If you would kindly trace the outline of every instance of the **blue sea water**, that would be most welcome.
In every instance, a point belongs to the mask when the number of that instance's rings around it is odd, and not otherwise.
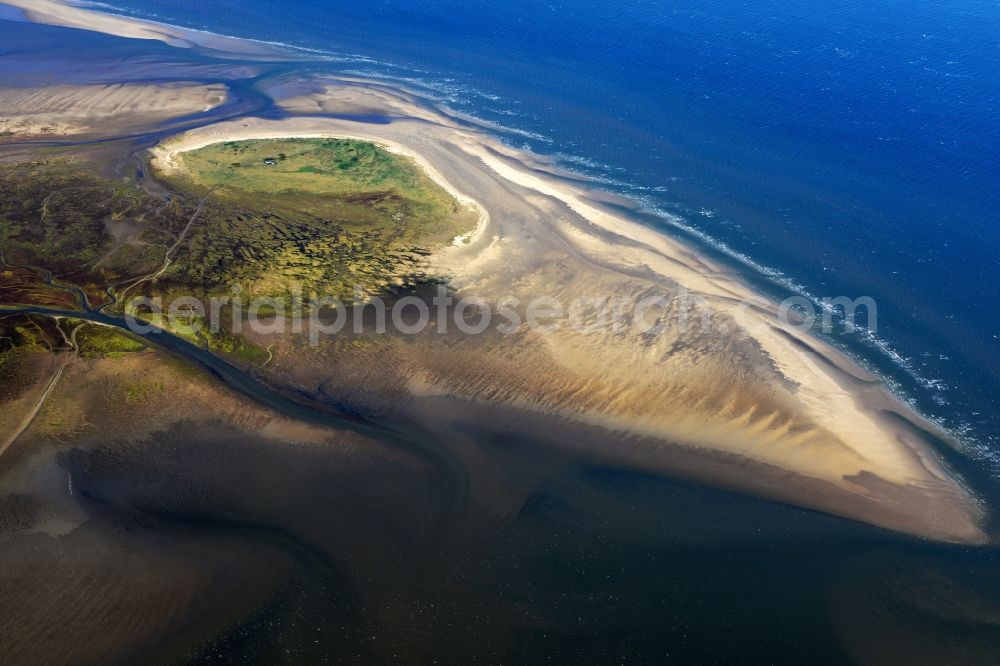
[[[634,197],[655,216],[649,220],[743,267],[751,281],[774,296],[872,296],[879,305],[876,336],[836,334],[836,341],[884,377],[902,397],[961,437],[968,451],[1000,471],[1000,288],[1000,5],[993,1],[809,0],[635,0],[631,2],[572,0],[484,2],[468,0],[301,1],[292,5],[276,0],[116,0],[97,8],[200,29],[303,47],[341,71],[404,79],[431,90],[451,107],[510,128],[503,137],[600,180],[606,189]]]

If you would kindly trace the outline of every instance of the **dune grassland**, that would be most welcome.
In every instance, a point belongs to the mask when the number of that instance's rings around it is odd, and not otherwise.
[[[393,283],[417,282],[427,278],[425,257],[475,225],[475,212],[464,208],[408,159],[391,154],[370,143],[335,138],[321,139],[254,140],[225,142],[182,153],[182,170],[164,181],[192,195],[209,199],[208,222],[194,231],[186,248],[184,266],[173,274],[182,285],[228,286],[239,283],[252,295],[284,296],[296,286],[305,292],[351,300],[356,286],[366,292],[377,292]]]
[[[260,296],[291,298],[292,293],[340,298],[349,303],[359,294],[373,294],[432,281],[427,257],[476,225],[476,212],[459,203],[405,157],[393,155],[370,143],[336,139],[228,141],[184,154],[183,171],[161,180],[168,189],[151,194],[134,179],[97,177],[85,161],[62,159],[0,163],[0,245],[4,274],[0,295],[5,303],[103,309],[120,313],[133,297],[233,297],[232,286],[241,290],[237,298],[242,304]],[[260,364],[266,357],[265,351],[232,334],[231,306],[218,312],[226,321],[218,330],[179,328],[175,331],[246,362]]]
[[[252,295],[288,296],[291,287],[349,299],[355,285],[369,291],[424,278],[425,257],[475,225],[476,214],[458,203],[405,158],[393,155],[369,143],[346,140],[292,140],[284,141],[243,141],[210,146],[184,155],[185,174],[163,180],[172,190],[165,196],[152,196],[132,180],[95,177],[87,166],[65,160],[0,163],[0,249],[5,253],[7,277],[2,287],[9,302],[38,303],[30,289],[52,292],[47,298],[65,304],[71,295],[56,285],[74,285],[84,290],[94,305],[101,303],[101,292],[123,290],[140,276],[157,271],[172,248],[168,267],[142,288],[193,290],[199,296],[240,284]],[[46,271],[60,276],[55,285],[47,285]]]

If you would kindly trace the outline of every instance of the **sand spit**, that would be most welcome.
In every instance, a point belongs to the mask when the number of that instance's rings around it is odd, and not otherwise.
[[[204,127],[170,139],[156,150],[156,167],[178,169],[177,154],[215,142],[258,138],[335,136],[369,140],[418,160],[439,183],[487,212],[472,243],[441,252],[437,260],[461,291],[493,301],[507,294],[523,297],[544,293],[560,298],[605,292],[639,294],[657,288],[670,300],[682,286],[728,333],[698,332],[696,340],[679,340],[668,332],[655,341],[584,335],[565,329],[543,333],[528,331],[502,342],[471,342],[468,351],[490,370],[472,378],[434,352],[432,340],[418,347],[425,357],[400,362],[412,395],[451,398],[565,419],[613,433],[604,444],[616,454],[664,470],[674,468],[660,450],[630,451],[629,438],[649,438],[704,454],[714,452],[768,469],[823,482],[823,497],[781,492],[769,478],[766,494],[895,529],[947,540],[981,542],[978,508],[912,428],[900,426],[883,415],[889,411],[926,426],[863,371],[822,341],[780,323],[776,306],[685,246],[599,208],[576,190],[519,162],[517,153],[483,135],[421,121],[400,121],[377,128],[347,121],[304,117],[277,121],[250,119]],[[517,351],[518,346],[540,357],[524,364],[489,365],[502,350]],[[697,354],[671,353],[670,348],[699,346]],[[729,484],[754,489],[754,479]],[[555,386],[569,383],[580,388],[562,392]],[[456,184],[475,173],[476,184]],[[747,464],[745,473],[755,475],[755,465]]]
[[[381,342],[376,353],[339,356],[327,348],[301,350],[288,340],[275,342],[275,361],[269,366],[276,382],[320,394],[318,387],[336,386],[349,395],[396,403],[394,415],[411,418],[427,405],[446,402],[454,420],[488,413],[487,426],[518,413],[549,425],[538,431],[548,442],[621,461],[644,470],[688,475],[892,529],[935,539],[975,543],[984,541],[981,508],[938,458],[921,431],[932,428],[849,359],[824,342],[779,320],[777,305],[751,290],[739,277],[682,244],[613,212],[582,186],[557,176],[544,159],[510,148],[431,101],[385,82],[325,77],[306,85],[279,81],[265,90],[291,113],[356,114],[359,110],[393,119],[378,125],[341,118],[299,116],[277,121],[250,117],[203,127],[166,140],[156,151],[154,167],[179,169],[178,153],[214,142],[257,138],[331,136],[368,140],[415,159],[454,195],[484,211],[478,231],[469,241],[443,250],[434,260],[458,291],[493,303],[510,296],[526,301],[542,293],[564,303],[581,296],[623,298],[630,304],[651,296],[661,299],[663,320],[688,307],[709,327],[666,327],[655,335],[637,329],[638,310],[625,308],[626,330],[582,333],[565,326],[455,339],[445,345],[433,334],[416,337],[404,345]],[[58,20],[126,36],[177,40],[152,31],[146,23],[106,17],[49,1],[11,3],[25,8],[33,20]],[[566,423],[591,433],[585,441],[570,435]],[[448,419],[438,419],[437,427],[447,443]]]
[[[173,117],[207,111],[225,102],[228,93],[224,85],[176,82],[153,85],[131,84],[58,85],[39,88],[0,88],[0,136],[52,136],[78,134],[105,134],[110,127],[117,131],[124,127],[132,127],[158,122]]]
[[[4,4],[20,9],[29,20],[38,23],[93,31],[128,38],[156,40],[178,48],[201,47],[233,54],[261,56],[277,56],[283,53],[277,46],[193,30],[147,20],[117,16],[90,10],[70,3],[57,0],[5,0]]]

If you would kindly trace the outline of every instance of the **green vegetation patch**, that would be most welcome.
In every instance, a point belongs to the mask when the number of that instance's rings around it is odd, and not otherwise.
[[[191,216],[182,199],[151,196],[131,181],[106,179],[95,175],[85,165],[68,160],[53,159],[0,163],[0,250],[3,254],[3,281],[0,285],[0,302],[70,306],[78,298],[66,287],[78,287],[100,299],[107,287],[151,272],[162,265],[166,249]],[[54,286],[47,283],[49,273]]]
[[[13,372],[26,350],[26,347],[18,340],[9,336],[2,336],[0,339],[0,373],[6,373]]]
[[[270,357],[266,350],[250,342],[244,337],[227,333],[224,329],[215,333],[207,328],[199,331],[199,337],[209,348],[226,356],[238,364],[257,367]]]
[[[82,323],[76,335],[76,340],[80,355],[86,357],[110,356],[114,357],[143,350],[147,347],[142,341],[120,330],[104,326]]]
[[[29,357],[33,354],[47,354],[60,336],[52,320],[20,314],[0,314],[0,403],[15,398],[34,382],[35,377]]]
[[[440,278],[429,274],[426,256],[475,226],[476,212],[461,205],[412,161],[365,142],[340,139],[285,139],[218,143],[181,155],[187,172],[162,182],[101,178],[89,164],[73,159],[37,159],[0,164],[0,304],[33,304],[72,308],[82,306],[81,289],[93,307],[118,295],[161,297],[166,304],[175,296],[232,296],[231,286],[240,285],[237,298],[244,304],[257,296],[324,295],[350,300],[357,287],[368,294]],[[0,360],[10,366],[25,348],[64,349],[67,330],[28,319],[0,327]],[[142,348],[141,343],[123,334],[87,324],[77,332],[81,355],[125,355]],[[270,357],[267,352],[235,334],[175,332],[248,364],[260,365]],[[123,311],[124,303],[109,305],[111,311]]]
[[[135,404],[141,404],[149,401],[164,393],[165,393],[165,385],[161,382],[143,382],[139,381],[127,386],[125,392],[125,399],[126,403]]]
[[[392,154],[371,143],[347,139],[262,139],[220,143],[183,153],[182,158],[194,183],[212,188],[220,186],[245,193],[268,194],[301,193],[340,195],[366,193],[394,193],[413,201],[439,206],[442,212],[452,206],[451,197],[425,175],[412,160]]]
[[[346,298],[356,285],[374,291],[401,277],[421,278],[425,256],[475,225],[475,212],[463,206],[425,174],[413,160],[390,153],[370,143],[343,139],[285,139],[223,142],[182,154],[186,174],[168,179],[171,185],[207,199],[205,223],[192,232],[184,250],[188,255],[175,272],[179,282],[220,286],[235,283],[248,285],[254,295],[287,295],[293,287]]]
[[[43,262],[50,271],[72,270],[95,258],[109,240],[103,225],[103,218],[123,211],[132,203],[120,200],[106,182],[62,162],[24,162],[0,164],[0,244],[7,254],[19,259]]]

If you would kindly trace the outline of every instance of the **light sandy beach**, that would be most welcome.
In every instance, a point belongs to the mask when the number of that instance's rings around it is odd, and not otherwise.
[[[44,24],[94,31],[128,38],[156,40],[180,48],[200,47],[218,50],[233,54],[250,54],[258,56],[279,55],[282,51],[277,47],[258,42],[233,38],[195,30],[191,30],[152,21],[117,16],[97,12],[59,0],[12,0],[2,3],[18,9],[31,21]]]

